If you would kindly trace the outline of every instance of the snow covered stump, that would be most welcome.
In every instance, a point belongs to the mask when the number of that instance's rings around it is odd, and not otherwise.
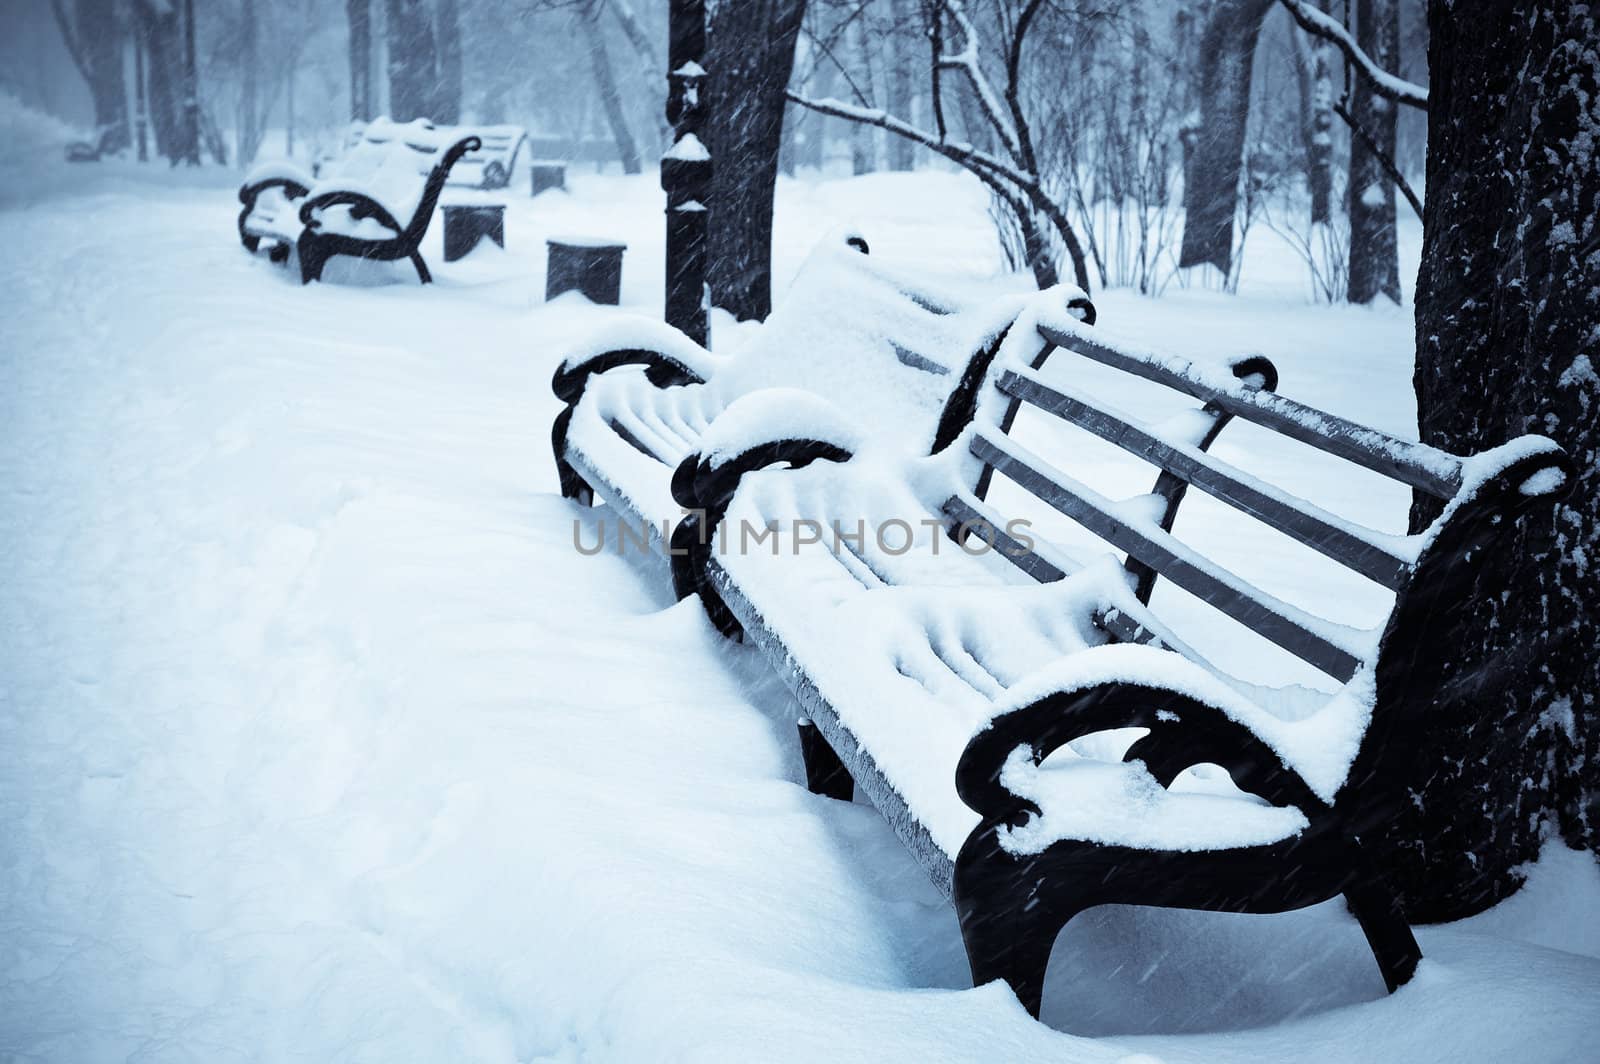
[[[566,191],[565,177],[566,163],[557,161],[536,161],[530,164],[530,197],[536,197],[543,192],[553,189]]]
[[[480,242],[487,238],[503,249],[505,245],[503,204],[452,204],[441,207],[444,219],[444,258],[446,262],[454,262],[464,257],[477,247]]]
[[[564,237],[548,239],[546,301],[568,291],[579,290],[594,303],[615,305],[619,302],[622,261],[627,244],[580,237]]]

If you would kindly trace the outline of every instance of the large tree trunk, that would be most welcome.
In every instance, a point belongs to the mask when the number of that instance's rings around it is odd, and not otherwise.
[[[771,311],[771,249],[773,202],[786,93],[806,0],[721,0],[711,9],[709,25],[706,139],[715,161],[712,184],[708,280],[714,305],[723,307],[739,319],[764,319]]]
[[[593,5],[577,16],[584,34],[597,90],[607,122],[612,133],[624,173],[631,175],[641,173],[642,167],[638,146],[628,123],[611,58],[607,49],[600,20],[601,11]]]
[[[103,152],[121,151],[130,145],[123,48],[124,36],[117,16],[118,0],[78,0],[74,8],[75,18],[69,18],[60,0],[54,0],[54,8],[68,51],[84,78],[90,93],[95,116],[97,146]]]
[[[391,117],[402,122],[418,118],[432,118],[431,112],[436,104],[435,94],[437,63],[437,52],[430,13],[424,0],[387,0],[388,75]]]
[[[348,52],[351,84],[351,117],[353,121],[367,121],[374,117],[371,79],[372,43],[371,0],[346,0],[346,6],[349,40]]]
[[[1276,0],[1218,0],[1203,34],[1200,49],[1200,122],[1190,133],[1186,146],[1185,221],[1179,265],[1184,268],[1210,263],[1228,276],[1232,265],[1232,246],[1244,142],[1248,117],[1252,65],[1261,24]]]
[[[254,160],[264,134],[259,97],[260,58],[256,0],[242,0],[240,11],[240,53],[238,61],[240,66],[241,90],[236,120],[236,135],[235,154],[239,166],[246,167]]]
[[[887,111],[910,122],[915,120],[912,105],[912,82],[913,50],[910,44],[914,30],[909,0],[889,0],[889,58],[886,78],[887,96]],[[907,172],[913,168],[916,147],[910,140],[902,137],[890,137],[887,142],[888,169]]]
[[[1431,92],[1423,255],[1416,298],[1417,392],[1421,437],[1432,444],[1468,453],[1525,432],[1547,433],[1566,448],[1578,469],[1576,488],[1556,513],[1519,530],[1513,549],[1484,558],[1484,585],[1454,608],[1467,618],[1476,641],[1459,647],[1459,693],[1430,707],[1415,782],[1421,812],[1414,823],[1395,824],[1388,842],[1413,918],[1452,919],[1483,909],[1517,888],[1520,864],[1536,857],[1546,828],[1558,828],[1571,843],[1596,848],[1600,819],[1600,502],[1600,287],[1600,153],[1592,149],[1600,87],[1596,16],[1579,5],[1486,6],[1467,19],[1447,0],[1432,0],[1429,7]],[[1413,528],[1431,519],[1438,508],[1421,499],[1413,510]]]
[[[146,91],[150,122],[157,152],[174,163],[198,152],[198,145],[190,143],[191,131],[183,112],[184,46],[182,27],[175,4],[159,12],[147,4],[139,3],[133,6],[146,57]]]
[[[1329,222],[1331,212],[1332,189],[1333,69],[1333,47],[1326,41],[1292,29],[1290,36],[1295,50],[1299,89],[1300,121],[1306,165],[1306,176],[1310,202],[1310,221],[1314,224]],[[1315,0],[1315,6],[1324,11],[1328,10],[1328,0]]]
[[[1352,135],[1347,193],[1350,225],[1348,301],[1367,304],[1382,294],[1397,303],[1400,299],[1396,229],[1395,190],[1384,165],[1362,136]],[[1398,0],[1359,0],[1357,7],[1357,43],[1383,70],[1398,70]],[[1373,92],[1367,79],[1358,77],[1352,89],[1350,115],[1356,124],[1388,158],[1394,159],[1396,143],[1395,104]]]
[[[461,122],[464,87],[463,60],[459,0],[438,0],[437,15],[437,32],[438,50],[435,101],[432,118],[442,124],[453,124]]]

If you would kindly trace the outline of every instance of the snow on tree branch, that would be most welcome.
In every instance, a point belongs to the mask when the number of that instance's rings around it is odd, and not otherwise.
[[[1329,15],[1308,5],[1302,0],[1279,0],[1300,28],[1309,34],[1331,42],[1355,65],[1377,94],[1397,103],[1408,105],[1426,111],[1428,107],[1428,90],[1391,74],[1381,68],[1359,48],[1344,25]]]
[[[958,53],[939,56],[938,63],[941,67],[962,70],[970,83],[986,116],[999,134],[1013,158],[1021,162],[1022,154],[1020,140],[1016,129],[1007,117],[1007,111],[982,71],[978,56],[978,34],[959,0],[944,0],[943,7],[955,20],[962,36],[963,49]]]
[[[1001,160],[968,144],[950,142],[912,125],[880,109],[861,107],[833,98],[811,99],[789,89],[786,95],[791,102],[822,114],[880,128],[913,141],[956,162],[980,167],[1024,189],[1039,189],[1037,175],[1023,172]]]

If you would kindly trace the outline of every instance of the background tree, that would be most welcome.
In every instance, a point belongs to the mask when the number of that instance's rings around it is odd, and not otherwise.
[[[127,148],[130,143],[124,61],[125,29],[120,20],[118,0],[51,0],[51,5],[69,54],[88,87],[93,105],[97,143],[102,151],[116,152]]]
[[[371,0],[346,0],[350,89],[351,119],[357,121],[366,121],[375,117],[371,75],[373,42],[371,18]]]
[[[425,0],[386,0],[386,23],[388,54],[388,74],[391,117],[402,122],[418,118],[430,118],[436,107],[438,52],[431,11]]]
[[[1600,32],[1594,9],[1574,4],[1488,6],[1467,19],[1447,0],[1429,5],[1431,92],[1423,255],[1416,298],[1417,394],[1422,439],[1450,450],[1472,452],[1525,432],[1547,433],[1566,448],[1578,470],[1575,489],[1553,517],[1524,529],[1513,549],[1486,560],[1484,584],[1443,619],[1475,637],[1460,644],[1459,678],[1432,706],[1417,779],[1422,813],[1415,822],[1393,824],[1387,842],[1417,919],[1453,919],[1485,908],[1516,889],[1520,865],[1537,857],[1546,830],[1558,830],[1572,844],[1596,849],[1600,833],[1600,577],[1600,285],[1600,154],[1594,147],[1600,128]],[[1437,511],[1427,499],[1413,507],[1412,527],[1421,528]]]
[[[1388,173],[1396,152],[1396,105],[1375,90],[1369,78],[1356,78],[1350,89],[1350,118],[1359,131],[1351,139],[1347,191],[1350,234],[1348,301],[1366,304],[1381,295],[1399,304],[1400,297],[1395,189]],[[1381,69],[1399,70],[1399,25],[1397,0],[1359,0],[1357,7],[1357,44]]]
[[[437,66],[434,101],[429,117],[440,124],[452,124],[461,122],[464,85],[460,0],[437,0],[436,12]]]
[[[712,181],[708,279],[713,305],[726,309],[738,319],[763,319],[771,312],[771,251],[773,206],[785,102],[806,0],[718,0],[708,5],[706,141],[715,161]]]
[[[1232,270],[1234,227],[1238,208],[1242,158],[1248,121],[1252,67],[1262,22],[1276,0],[1216,0],[1201,37],[1198,57],[1199,115],[1186,133],[1185,220],[1179,266],[1188,267],[1211,264],[1226,278]]]

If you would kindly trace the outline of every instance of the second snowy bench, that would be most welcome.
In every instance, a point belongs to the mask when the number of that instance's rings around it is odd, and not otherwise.
[[[1391,990],[1410,979],[1421,954],[1370,842],[1402,817],[1422,720],[1455,668],[1448,608],[1472,593],[1480,557],[1515,542],[1513,514],[1551,501],[1572,479],[1567,457],[1551,440],[1530,436],[1466,459],[1347,421],[1181,359],[1120,347],[1063,315],[974,358],[947,409],[933,457],[909,461],[875,446],[872,435],[795,391],[743,397],[711,425],[672,481],[679,504],[706,511],[704,547],[692,553],[712,615],[756,643],[802,705],[801,747],[811,788],[843,799],[860,789],[956,906],[975,984],[1001,977],[1036,1016],[1056,933],[1081,910],[1108,902],[1251,913],[1285,912],[1345,895]],[[1372,631],[1337,626],[1282,600],[1172,534],[1172,515],[1188,486],[1396,596],[1391,611]],[[1392,536],[1354,524],[1213,457],[1204,448],[1228,417],[1252,422],[1274,448],[1295,443],[1446,501],[1443,516],[1420,535]],[[1333,693],[1280,691],[1230,675],[1190,648],[1147,603],[1156,577],[1188,593],[1206,622],[1266,639],[1321,674]],[[1026,447],[1008,431],[1020,406],[1113,444],[1161,471],[1153,499],[1115,502],[1087,486],[1079,449]],[[1202,403],[1209,418],[1152,427],[1077,388],[1090,368],[1156,384]],[[1038,505],[1068,519],[1099,542],[1102,560],[1088,560],[1015,518]],[[953,544],[976,534],[999,549],[970,554]],[[1042,375],[1037,341],[1060,352]],[[1004,506],[989,497],[995,479],[1007,482]],[[892,542],[872,531],[898,523]]]

